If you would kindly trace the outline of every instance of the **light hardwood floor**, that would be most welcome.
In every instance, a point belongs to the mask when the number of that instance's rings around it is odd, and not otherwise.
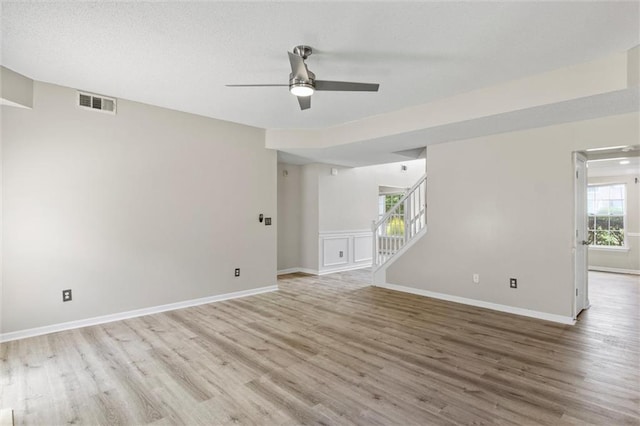
[[[640,357],[640,277],[600,273],[590,273],[591,309],[581,314],[577,326],[566,326],[367,286],[367,270],[324,276],[287,275],[279,280],[280,291],[6,343],[0,345],[1,373],[0,408],[14,408],[16,424],[42,425],[75,424],[307,424],[419,425],[436,424],[640,424]]]

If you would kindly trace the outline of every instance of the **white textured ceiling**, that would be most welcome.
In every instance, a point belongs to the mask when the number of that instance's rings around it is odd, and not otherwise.
[[[34,79],[264,128],[322,128],[415,105],[497,83],[595,59],[639,45],[639,2],[256,2],[98,2],[1,2],[2,64]],[[286,52],[298,44],[308,44],[316,50],[306,63],[319,79],[376,82],[382,85],[378,93],[318,92],[312,96],[312,109],[300,112],[296,99],[284,88],[226,88],[225,83],[286,83],[290,71]]]

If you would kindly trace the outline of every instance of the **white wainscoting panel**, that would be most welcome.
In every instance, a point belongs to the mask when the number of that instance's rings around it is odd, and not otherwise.
[[[362,268],[371,266],[372,256],[372,231],[368,230],[348,230],[346,231],[324,231],[319,233],[319,253],[320,257],[319,262],[320,268],[319,275],[335,272]]]
[[[339,265],[344,265],[349,263],[349,237],[334,237],[326,237],[322,239],[322,254],[323,258],[322,267],[329,267]]]
[[[371,232],[367,235],[358,235],[354,236],[354,262],[372,262],[372,236]]]

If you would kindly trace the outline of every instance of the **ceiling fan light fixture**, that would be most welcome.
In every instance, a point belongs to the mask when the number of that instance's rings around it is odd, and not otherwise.
[[[306,97],[311,96],[315,90],[312,84],[306,83],[295,83],[290,85],[290,92],[294,95],[300,97]]]
[[[288,86],[291,94],[295,95],[301,110],[308,110],[311,106],[311,101],[310,97],[317,91],[357,92],[377,92],[379,88],[379,83],[368,83],[340,81],[317,80],[315,74],[308,69],[305,61],[313,52],[313,48],[303,45],[293,47],[293,52],[287,52],[291,69]],[[226,85],[232,87],[258,87],[285,86],[288,84],[236,84],[232,85]]]

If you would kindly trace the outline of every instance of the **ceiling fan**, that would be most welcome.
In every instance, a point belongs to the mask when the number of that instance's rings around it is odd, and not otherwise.
[[[288,86],[291,93],[297,97],[301,110],[309,109],[311,105],[310,100],[311,95],[316,91],[358,91],[377,92],[379,88],[379,84],[375,83],[367,83],[338,81],[316,80],[315,74],[308,69],[304,61],[312,54],[312,48],[304,45],[293,47],[293,53],[287,51],[292,71],[289,77],[289,84],[240,84],[226,85],[226,87],[261,87]]]

